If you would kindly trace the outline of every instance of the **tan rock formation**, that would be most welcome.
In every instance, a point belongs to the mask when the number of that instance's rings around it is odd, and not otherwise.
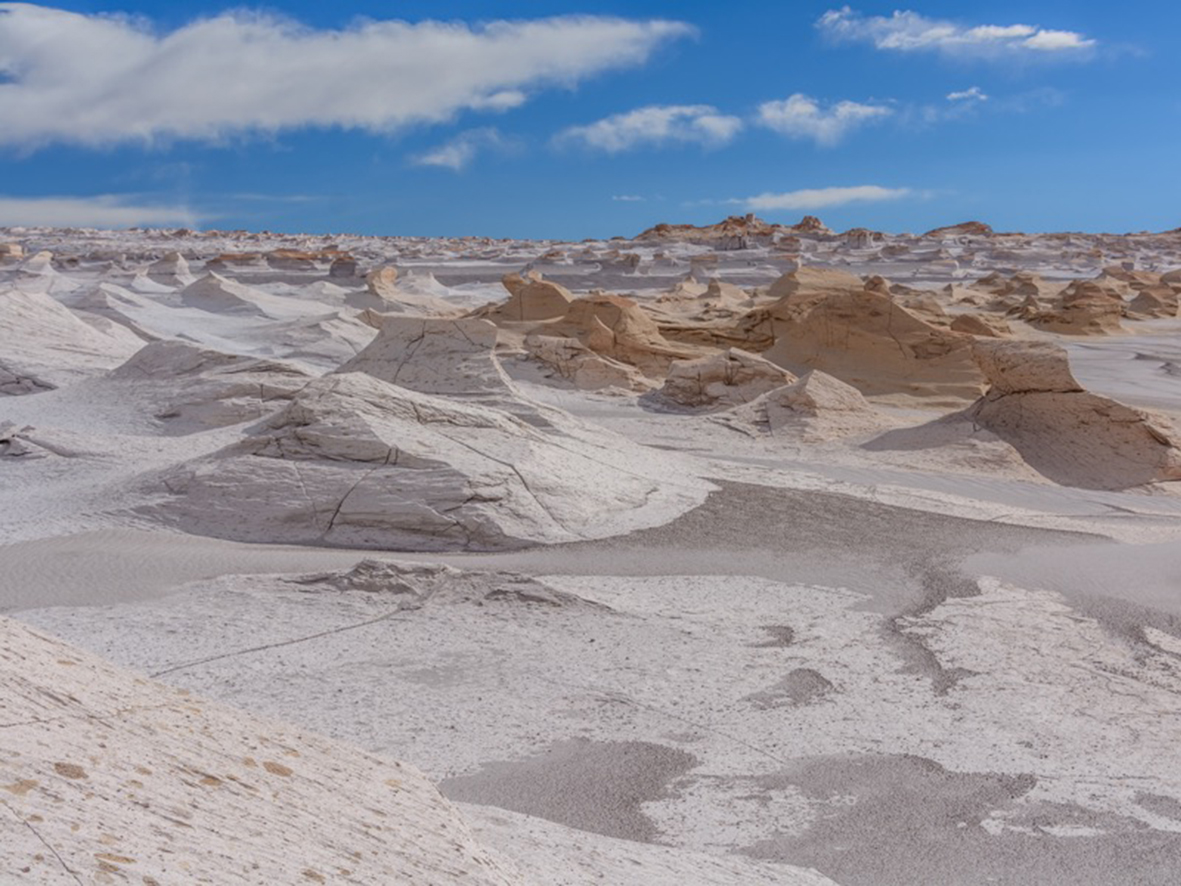
[[[646,375],[655,378],[664,376],[673,360],[690,359],[701,355],[700,351],[668,341],[661,333],[655,321],[632,300],[621,296],[598,293],[573,300],[562,318],[546,326],[546,333],[563,337],[573,337],[594,352],[637,367]]]
[[[1177,316],[1179,295],[1178,290],[1162,283],[1140,289],[1127,305],[1128,315],[1138,318],[1169,318]]]
[[[956,315],[951,322],[950,327],[951,331],[966,333],[971,335],[995,338],[1003,338],[1012,335],[1012,330],[1008,323],[1002,318],[992,314],[982,313],[966,313]]]
[[[805,266],[782,275],[769,287],[767,295],[771,298],[780,299],[791,297],[806,298],[866,289],[865,285],[860,278],[848,272],[836,269]]]
[[[545,279],[537,271],[530,271],[526,275],[512,274],[506,275],[501,281],[511,296],[506,302],[491,309],[477,312],[476,316],[485,316],[496,322],[534,322],[556,318],[565,315],[574,297],[566,288]]]
[[[676,361],[670,367],[664,384],[657,392],[660,398],[688,407],[716,409],[727,408],[748,402],[765,393],[795,381],[795,376],[762,357],[736,348],[731,348],[718,354],[693,360]]]
[[[1181,478],[1181,452],[1176,445],[1180,437],[1168,419],[1083,390],[1070,372],[1066,350],[1049,343],[976,341],[975,354],[990,383],[989,391],[963,414],[1014,446],[1030,466],[1056,483],[1087,488],[1118,489]]]
[[[580,390],[598,390],[613,388],[641,392],[650,390],[656,383],[645,376],[635,367],[596,353],[581,343],[577,338],[559,337],[544,335],[527,335],[524,340],[524,348],[527,354],[546,368],[551,377],[567,382]]]
[[[741,325],[754,338],[760,334],[774,343],[763,352],[763,356],[799,375],[818,368],[870,395],[893,394],[949,400],[974,398],[982,391],[984,378],[971,355],[971,336],[938,328],[916,317],[886,296],[860,288],[809,296],[791,295],[768,307],[751,312]]]
[[[1031,322],[1039,328],[1060,334],[1083,335],[1111,334],[1124,331],[1119,321],[1124,308],[1124,301],[1109,288],[1095,281],[1080,281],[1070,284],[1052,304],[1031,318]]]
[[[987,224],[977,221],[970,221],[931,230],[922,235],[925,238],[942,238],[966,236],[987,236],[994,233],[993,229]]]
[[[773,436],[798,436],[807,441],[816,442],[869,433],[881,428],[885,419],[856,389],[820,371],[813,370],[789,385],[777,388],[717,419],[731,426]]]

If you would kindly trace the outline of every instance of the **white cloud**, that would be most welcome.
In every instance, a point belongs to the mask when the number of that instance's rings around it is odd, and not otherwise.
[[[496,128],[481,128],[463,132],[447,142],[410,159],[412,164],[422,166],[433,166],[449,168],[455,171],[461,171],[471,164],[481,150],[490,149],[505,150],[511,145]]]
[[[611,200],[618,202],[646,202],[646,198],[638,195],[612,195]]]
[[[988,101],[989,96],[982,91],[978,86],[973,86],[965,90],[951,92],[946,97],[947,101],[958,102]]]
[[[719,147],[731,141],[742,128],[742,121],[737,117],[720,114],[715,107],[707,105],[672,105],[668,106],[647,106],[629,112],[613,115],[587,125],[571,127],[559,133],[555,140],[560,143],[577,143],[587,147],[611,153],[617,153],[645,146],[653,146],[668,143],[694,143],[709,147]]]
[[[815,100],[808,96],[797,93],[785,100],[765,102],[758,107],[757,120],[759,124],[789,137],[813,139],[817,144],[828,146],[834,145],[853,129],[893,114],[890,108],[880,105],[862,104],[850,101],[842,101],[825,109]]]
[[[947,20],[929,18],[912,11],[896,11],[890,16],[865,16],[844,5],[841,9],[827,11],[816,23],[817,28],[829,38],[840,41],[869,43],[879,49],[904,52],[935,51],[949,56],[994,58],[1014,55],[1076,57],[1097,45],[1097,41],[1076,32],[1045,29],[1029,24],[963,26]]]
[[[855,203],[884,201],[903,198],[913,194],[910,188],[889,188],[873,185],[864,185],[849,187],[834,187],[798,190],[784,193],[765,193],[739,201],[753,211],[788,210],[815,210]]]
[[[315,126],[387,131],[414,124],[446,121],[465,110],[502,111],[525,103],[531,90],[572,84],[601,71],[643,64],[660,45],[694,32],[687,24],[661,20],[639,21],[593,16],[570,16],[469,25],[456,22],[364,21],[340,31],[314,30],[272,15],[236,11],[198,20],[170,33],[158,34],[142,21],[121,17],[81,14],[23,3],[0,3],[0,71],[8,81],[0,89],[0,145],[31,147],[57,142],[97,145],[163,139],[218,140],[230,135]]]
[[[196,228],[201,218],[189,208],[181,206],[137,205],[127,197],[112,195],[101,195],[90,197],[46,197],[24,198],[0,196],[0,226],[121,228],[141,226],[168,226],[177,225]]]

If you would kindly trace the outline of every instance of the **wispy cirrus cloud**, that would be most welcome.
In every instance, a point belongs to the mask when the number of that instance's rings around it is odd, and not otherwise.
[[[671,144],[696,144],[706,147],[720,147],[732,141],[743,127],[742,119],[721,113],[710,105],[660,105],[644,107],[607,117],[590,124],[570,127],[557,134],[554,140],[556,144],[573,144],[614,154],[643,147],[650,147]]]
[[[836,144],[852,131],[867,124],[884,119],[894,113],[891,108],[878,104],[864,104],[846,100],[824,107],[816,100],[804,94],[797,93],[784,100],[765,102],[758,107],[756,121],[759,125],[792,138],[813,140],[818,145],[831,146]]]
[[[236,10],[195,21],[169,33],[157,33],[144,21],[124,16],[88,15],[33,4],[0,3],[0,145],[30,149],[57,142],[94,146],[176,139],[215,141],[240,134],[273,133],[300,127],[335,127],[385,133],[411,125],[447,121],[462,111],[502,111],[522,105],[534,90],[570,86],[598,72],[641,65],[662,45],[694,33],[692,26],[676,21],[577,16],[467,24],[461,22],[366,20],[342,30],[316,30],[274,15]]]
[[[777,193],[768,192],[755,196],[728,202],[739,203],[754,211],[790,210],[807,211],[836,207],[856,203],[879,202],[900,199],[914,195],[914,191],[909,188],[891,188],[875,185],[861,185],[859,186],[806,189]]]
[[[822,35],[839,42],[867,43],[878,49],[899,52],[933,52],[960,58],[998,58],[1015,56],[1073,58],[1085,57],[1099,42],[1075,31],[1049,29],[1027,24],[996,25],[988,24],[970,26],[943,19],[930,18],[914,11],[896,11],[890,16],[867,16],[846,6],[825,13],[815,22]]]
[[[487,150],[508,151],[514,147],[514,142],[502,135],[494,126],[464,131],[442,144],[410,159],[412,165],[443,167],[458,172],[470,166],[480,152]]]
[[[186,206],[153,204],[134,196],[112,195],[98,195],[85,197],[63,196],[21,197],[0,197],[0,226],[118,228],[180,225],[194,228],[206,217]]]

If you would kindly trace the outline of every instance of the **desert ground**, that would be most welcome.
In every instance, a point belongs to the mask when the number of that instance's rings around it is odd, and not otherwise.
[[[1176,884],[1181,865],[1181,233],[1001,233],[975,221],[917,234],[830,230],[815,217],[780,226],[746,215],[704,227],[661,225],[630,237],[578,242],[294,235],[229,231],[0,228],[0,883],[833,884]]]

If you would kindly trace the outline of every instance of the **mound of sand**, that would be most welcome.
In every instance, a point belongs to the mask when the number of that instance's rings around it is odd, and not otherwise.
[[[687,476],[673,460],[610,434],[593,432],[557,410],[546,410],[544,431],[503,411],[414,392],[356,371],[314,380],[294,396],[291,404],[230,447],[145,479],[145,490],[164,496],[158,504],[145,506],[144,513],[200,534],[251,541],[295,542],[393,549],[435,550],[454,549],[486,550],[603,537],[665,522],[702,502],[709,485]]]
[[[978,341],[974,350],[991,386],[985,395],[968,409],[964,416],[1013,445],[1032,468],[1059,484],[1089,488],[1119,489],[1161,481],[1181,479],[1181,452],[1176,445],[1181,438],[1167,419],[1085,391],[1070,372],[1066,350],[1050,343]]]
[[[104,373],[123,362],[144,343],[126,328],[110,325],[101,330],[83,321],[79,316],[45,293],[31,293],[13,288],[0,290],[0,395],[29,394],[52,389]]]
[[[184,882],[230,883],[425,882],[444,884],[513,884],[521,881],[478,843],[460,814],[420,772],[408,766],[150,681],[0,616],[0,708],[4,713],[5,754],[0,755],[0,781],[7,810],[0,828],[0,867],[22,883],[170,883],[183,871]]]
[[[684,406],[703,409],[722,409],[748,402],[765,393],[795,381],[795,376],[760,356],[735,348],[730,348],[723,352],[694,360],[676,361],[671,365],[665,383],[655,393],[661,399]]]

